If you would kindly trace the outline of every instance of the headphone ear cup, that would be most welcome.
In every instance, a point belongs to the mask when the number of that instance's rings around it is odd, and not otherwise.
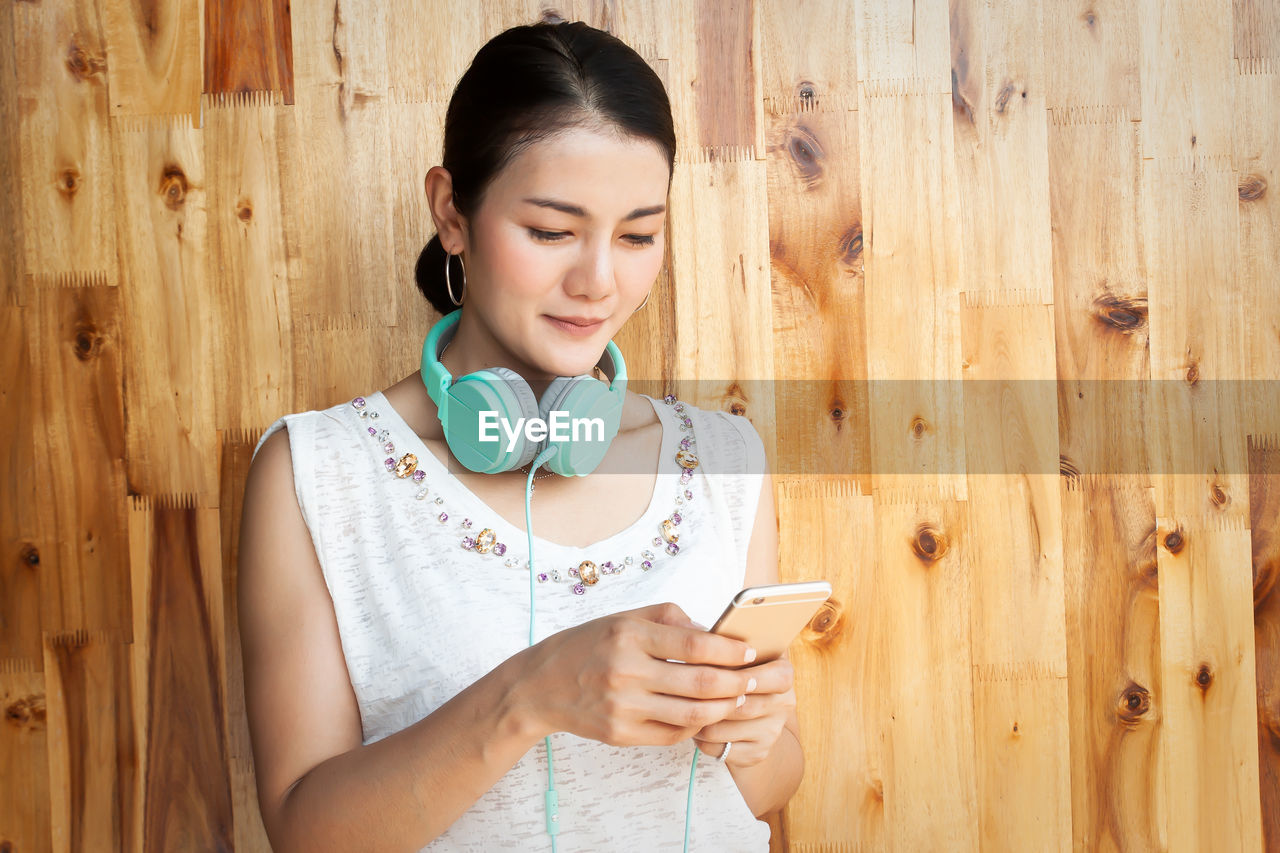
[[[558,447],[559,451],[546,465],[561,476],[584,476],[592,472],[601,462],[620,426],[621,406],[616,396],[602,383],[587,374],[573,377],[557,377],[547,388],[539,405],[539,414],[550,427],[552,411],[567,411],[571,421],[565,426],[568,434],[564,441],[552,441],[549,429],[547,443]],[[576,441],[573,437],[574,419],[592,420],[597,418],[603,423],[603,431],[588,422]]]
[[[506,447],[510,440],[502,426],[503,422],[513,427],[522,420],[537,415],[537,403],[532,391],[520,376],[507,368],[495,367],[468,374],[453,382],[447,390],[447,418],[440,414],[446,441],[454,455],[468,469],[482,473],[496,473],[515,469],[532,460],[542,444],[528,441],[522,428],[516,436],[509,452]],[[497,418],[497,440],[480,441],[481,413],[494,412]]]

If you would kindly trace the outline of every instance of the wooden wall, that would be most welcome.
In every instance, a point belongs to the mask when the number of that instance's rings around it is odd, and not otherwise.
[[[784,578],[830,577],[836,596],[795,647],[808,775],[775,832],[777,850],[1280,850],[1280,168],[1280,4],[1273,0],[1045,0],[998,4],[976,0],[569,0],[553,10],[614,31],[653,64],[671,92],[681,146],[670,203],[670,275],[618,339],[635,377],[700,380],[698,404],[744,411],[763,434],[777,480]],[[257,436],[281,413],[329,406],[409,374],[434,315],[412,285],[412,262],[431,231],[421,180],[438,158],[446,99],[473,52],[496,31],[543,15],[541,2],[23,0],[0,5],[0,455],[0,707],[0,849],[265,850],[242,700],[234,584],[242,480]]]

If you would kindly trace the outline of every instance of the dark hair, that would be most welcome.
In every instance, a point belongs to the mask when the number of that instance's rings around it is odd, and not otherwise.
[[[513,158],[534,142],[570,127],[610,126],[626,136],[653,141],[665,150],[670,171],[674,164],[676,142],[669,100],[661,80],[637,52],[613,35],[580,22],[543,22],[506,29],[481,47],[453,91],[446,115],[442,165],[452,176],[454,206],[465,216],[477,210],[490,183]],[[441,315],[456,310],[446,291],[444,266],[446,255],[437,234],[426,244],[415,266],[415,278],[419,289]],[[455,262],[451,270],[455,294],[462,297],[460,266]]]

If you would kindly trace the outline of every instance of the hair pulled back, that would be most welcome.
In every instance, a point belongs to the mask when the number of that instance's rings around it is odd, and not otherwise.
[[[676,141],[668,96],[658,76],[637,52],[613,35],[581,22],[540,22],[504,30],[482,46],[454,89],[446,114],[442,164],[452,177],[454,207],[466,217],[477,209],[489,184],[513,158],[538,140],[573,127],[612,127],[626,136],[653,141],[665,150],[670,170],[674,163]],[[457,309],[447,294],[444,268],[446,256],[438,235],[432,237],[420,255],[414,271],[418,288],[437,311],[444,315]],[[455,262],[451,272],[455,294],[462,297],[460,268]]]

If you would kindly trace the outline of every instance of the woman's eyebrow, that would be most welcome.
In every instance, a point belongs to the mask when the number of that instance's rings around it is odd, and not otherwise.
[[[524,202],[547,208],[553,209],[574,216],[584,218],[588,215],[582,207],[548,198],[524,198]],[[637,208],[623,218],[623,221],[629,221],[664,212],[666,205],[657,205],[652,207]]]

